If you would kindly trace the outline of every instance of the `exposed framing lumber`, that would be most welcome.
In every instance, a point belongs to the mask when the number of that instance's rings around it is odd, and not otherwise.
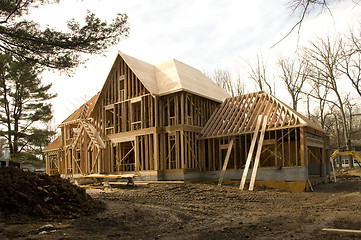
[[[258,142],[258,146],[254,163],[252,174],[250,182],[249,189],[250,190],[252,191],[254,189],[254,185],[256,177],[259,164],[261,152],[263,144],[264,137],[267,124],[267,120],[268,116],[264,116],[263,118],[263,122],[261,131],[260,136]]]
[[[256,128],[253,136],[250,148],[246,162],[245,168],[244,168],[242,177],[239,189],[241,190],[245,189],[244,188],[248,173],[248,172],[252,157],[253,157],[253,152],[256,144],[258,133],[259,130],[262,123],[262,115],[259,115],[257,122]]]
[[[361,234],[361,230],[344,229],[339,229],[329,228],[324,228],[321,230],[326,232],[341,233],[346,233],[357,234]]]
[[[227,168],[228,162],[231,154],[232,148],[233,150],[234,139],[232,138],[229,143],[228,146],[226,155],[222,169],[220,173],[220,175],[218,183],[219,187],[222,184],[225,172]]]
[[[258,167],[268,167],[274,165],[283,167],[294,166],[308,166],[308,157],[313,160],[312,154],[320,158],[317,152],[308,154],[308,147],[322,146],[322,162],[326,163],[327,141],[310,140],[306,132],[324,137],[324,132],[313,125],[306,119],[272,96],[264,92],[253,93],[226,99],[221,105],[219,101],[186,89],[181,89],[160,94],[147,88],[143,78],[152,78],[151,74],[139,74],[142,63],[138,66],[130,65],[126,58],[119,57],[110,72],[96,103],[96,108],[91,111],[93,105],[87,103],[77,112],[78,116],[61,125],[62,143],[57,167],[62,174],[99,173],[130,171],[149,171],[143,174],[184,173],[188,170],[193,171],[220,171],[220,183],[222,183],[226,169],[248,169],[242,174],[243,190],[249,169],[253,167],[252,179]],[[268,112],[268,119],[260,119],[258,124],[259,116]],[[157,84],[152,87],[161,88],[164,86]],[[267,124],[267,131],[263,129],[263,124]],[[258,149],[254,148],[258,142]]]

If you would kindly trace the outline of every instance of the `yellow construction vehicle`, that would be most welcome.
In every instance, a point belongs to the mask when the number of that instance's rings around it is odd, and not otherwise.
[[[361,159],[357,152],[356,151],[352,151],[340,152],[339,149],[336,149],[330,157],[331,162],[332,161],[338,156],[344,156],[349,155],[347,156],[352,156],[356,157],[357,161],[356,162],[361,168]]]

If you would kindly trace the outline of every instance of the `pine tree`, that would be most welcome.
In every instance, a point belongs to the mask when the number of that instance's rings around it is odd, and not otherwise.
[[[40,142],[51,136],[55,132],[42,129],[40,124],[49,122],[52,118],[51,103],[47,101],[57,96],[48,92],[52,84],[42,84],[39,74],[38,68],[34,65],[21,60],[17,60],[13,57],[9,55],[0,55],[0,136],[6,137],[12,157],[16,157],[17,155],[30,149],[37,148]]]
[[[0,53],[10,53],[18,58],[36,64],[40,67],[61,70],[69,72],[83,62],[81,58],[81,54],[98,54],[102,53],[111,46],[118,43],[122,37],[127,37],[129,29],[127,22],[128,18],[126,14],[118,14],[113,21],[109,24],[99,19],[92,13],[88,11],[84,26],[82,26],[74,20],[68,21],[68,31],[62,32],[48,26],[42,29],[38,23],[26,19],[27,15],[32,8],[40,7],[46,4],[55,4],[61,0],[0,0]]]

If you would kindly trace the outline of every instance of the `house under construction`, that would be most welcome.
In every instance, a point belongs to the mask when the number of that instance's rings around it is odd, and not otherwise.
[[[61,135],[45,149],[48,174],[60,174],[65,177],[73,177],[87,175],[94,173],[113,174],[136,173],[139,180],[164,180],[217,179],[222,173],[226,179],[238,180],[242,178],[243,170],[247,165],[247,159],[257,159],[259,163],[252,160],[248,163],[249,167],[259,166],[256,183],[294,190],[305,190],[309,174],[324,177],[329,176],[329,137],[320,127],[264,91],[231,98],[227,93],[199,71],[174,59],[155,66],[119,52],[101,91],[78,109],[60,124]],[[225,172],[221,172],[221,168],[227,168]],[[253,151],[256,145],[258,151]]]

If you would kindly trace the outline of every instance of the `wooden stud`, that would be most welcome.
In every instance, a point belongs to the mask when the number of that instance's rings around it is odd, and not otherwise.
[[[259,166],[261,152],[263,144],[264,137],[267,124],[267,116],[266,116],[264,117],[263,118],[263,122],[260,136],[258,142],[258,146],[254,163],[253,168],[252,175],[249,187],[249,190],[253,190],[258,168]]]
[[[244,188],[244,187],[248,173],[249,168],[253,154],[254,149],[255,147],[258,134],[262,121],[262,116],[261,114],[258,118],[256,127],[252,140],[250,148],[246,162],[245,168],[244,168],[242,177],[240,185],[240,189],[243,190]]]
[[[305,129],[306,128],[302,127],[300,129],[300,156],[301,166],[307,166],[308,164],[307,144],[306,140]]]
[[[219,187],[222,184],[225,172],[227,168],[228,163],[233,146],[234,140],[233,138],[232,138],[229,143],[229,144],[226,155],[222,169],[220,173],[220,175],[218,183]],[[221,149],[220,150],[221,152]]]

